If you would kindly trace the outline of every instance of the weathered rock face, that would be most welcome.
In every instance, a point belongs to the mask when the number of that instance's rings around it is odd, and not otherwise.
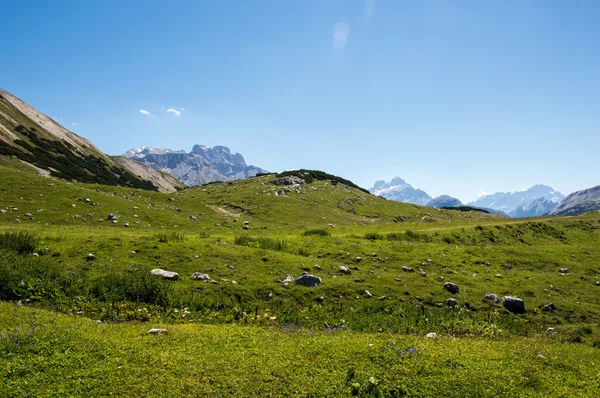
[[[518,314],[525,313],[525,305],[523,300],[517,297],[511,296],[505,296],[502,300],[502,305],[509,311]]]
[[[295,280],[295,283],[301,285],[309,287],[313,287],[318,286],[321,284],[321,278],[317,276],[307,273],[305,273]]]
[[[282,177],[272,181],[272,184],[279,186],[289,185],[293,186],[294,185],[304,185],[305,181],[302,179],[296,176],[285,176],[287,177]]]
[[[246,164],[242,155],[238,153],[232,154],[229,148],[222,146],[208,147],[195,145],[190,153],[146,147],[132,149],[122,156],[134,159],[155,169],[167,172],[188,186],[194,186],[216,181],[226,181],[247,178],[266,171],[261,168]]]
[[[448,195],[441,195],[429,201],[425,206],[437,208],[450,207],[457,207],[463,205],[461,201],[456,198],[452,197]]]
[[[595,187],[580,191],[575,192],[569,195],[556,207],[548,215],[563,216],[573,216],[582,214],[589,211],[600,209],[600,185]]]
[[[153,269],[151,272],[152,275],[160,276],[164,278],[165,279],[172,280],[176,280],[179,278],[179,274],[175,272],[168,271],[160,269]]]

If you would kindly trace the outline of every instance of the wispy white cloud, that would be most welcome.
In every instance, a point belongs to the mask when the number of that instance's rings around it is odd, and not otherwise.
[[[181,111],[185,111],[185,107],[184,109],[182,106]]]
[[[171,108],[167,109],[168,114],[169,113],[172,113],[174,117],[178,117],[181,116],[181,112],[173,108]]]
[[[78,124],[74,122],[72,122],[73,127],[74,126],[78,126]]]
[[[151,116],[151,113],[148,111],[143,109],[139,109],[139,112],[147,116]]]

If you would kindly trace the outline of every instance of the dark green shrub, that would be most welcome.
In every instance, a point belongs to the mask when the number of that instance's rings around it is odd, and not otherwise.
[[[377,233],[365,233],[365,234],[364,238],[370,240],[384,240],[385,238],[385,236],[381,234]]]
[[[302,236],[320,236],[327,237],[331,235],[330,232],[324,229],[309,229],[311,230],[307,230],[302,233]]]
[[[14,252],[21,255],[33,253],[38,245],[39,239],[32,234],[23,230],[18,232],[8,232],[0,235],[0,250],[6,250]]]
[[[168,305],[172,302],[173,292],[173,288],[170,282],[158,277],[151,275],[149,271],[141,268],[121,273],[115,273],[104,276],[94,281],[90,292],[93,297],[105,302],[126,301],[151,304],[164,306]]]

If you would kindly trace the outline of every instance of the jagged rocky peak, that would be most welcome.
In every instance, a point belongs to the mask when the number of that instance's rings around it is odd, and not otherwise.
[[[387,183],[382,180],[378,180],[370,190],[368,191],[374,194],[391,200],[421,205],[426,205],[432,198],[425,192],[419,189],[414,188],[400,177],[396,177]]]
[[[188,186],[200,185],[215,181],[226,181],[251,177],[266,171],[261,168],[246,164],[244,157],[238,153],[233,154],[227,146],[208,147],[203,145],[194,145],[191,152],[177,151],[145,147],[130,150],[124,155],[136,159],[153,168],[170,173]]]

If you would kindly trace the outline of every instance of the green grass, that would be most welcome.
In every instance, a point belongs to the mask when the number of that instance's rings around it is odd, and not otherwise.
[[[5,396],[89,395],[368,396],[592,396],[598,387],[598,373],[592,365],[600,352],[600,287],[594,285],[600,278],[600,213],[560,218],[508,219],[484,213],[432,209],[379,199],[344,184],[315,179],[297,191],[274,195],[281,188],[269,183],[274,175],[193,188],[170,194],[124,188],[82,184],[41,177],[4,159],[0,171],[0,239],[0,298],[32,308],[0,303],[0,369]],[[489,293],[524,298],[527,312],[518,316],[482,298]],[[323,283],[315,289],[281,281],[288,275],[299,277],[305,271],[321,277]],[[149,274],[155,268],[178,272],[178,281],[164,281]],[[147,336],[148,328],[161,325],[170,331],[164,336]],[[460,292],[453,296],[442,288],[445,281],[459,284]],[[213,282],[191,280],[193,272],[208,273]],[[453,310],[444,304],[450,296],[459,304]],[[557,305],[554,313],[541,310],[548,302]],[[429,331],[440,334],[438,341],[423,338]],[[426,350],[416,356],[406,355],[407,348]],[[108,213],[118,216],[117,224],[107,220]],[[340,272],[341,264],[352,270],[350,275]],[[570,269],[566,276],[558,272],[561,267]],[[403,267],[412,267],[416,272],[403,272]]]
[[[27,396],[34,391],[36,396],[286,396],[359,396],[472,397],[476,396],[591,397],[598,392],[598,350],[581,344],[555,342],[551,336],[506,339],[441,337],[435,340],[418,336],[383,333],[358,333],[341,330],[309,330],[287,327],[188,324],[166,325],[153,323],[108,324],[0,303],[0,371],[3,396]],[[154,336],[147,333],[150,327],[164,327],[167,334]]]

